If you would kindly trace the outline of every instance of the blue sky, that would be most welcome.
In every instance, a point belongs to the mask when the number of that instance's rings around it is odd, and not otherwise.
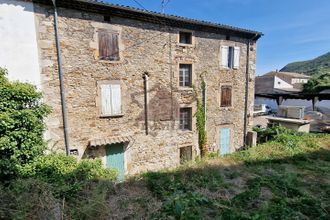
[[[295,61],[299,61],[311,59],[330,51],[330,0],[203,0],[171,0],[164,11],[169,14],[173,14],[191,18],[204,20],[246,28],[263,32],[264,36],[258,41],[257,60],[257,74],[259,75],[275,69],[280,69],[288,63]],[[146,9],[160,12],[161,7],[161,0],[138,0]],[[133,0],[105,0],[108,2],[137,7],[142,8]]]

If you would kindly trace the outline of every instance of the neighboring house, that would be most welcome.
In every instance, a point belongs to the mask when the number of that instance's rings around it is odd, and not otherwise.
[[[261,33],[229,26],[194,20],[93,1],[81,0],[58,0],[58,27],[62,66],[58,65],[54,24],[54,9],[51,0],[18,1],[13,0],[0,0],[0,29],[6,30],[0,32],[0,44],[1,54],[0,65],[9,68],[10,78],[35,83],[44,95],[44,101],[54,109],[46,121],[48,129],[45,135],[52,149],[65,149],[64,130],[68,136],[67,145],[80,158],[101,158],[106,166],[117,168],[122,176],[135,174],[144,171],[175,167],[182,161],[192,159],[200,154],[198,146],[198,135],[196,127],[196,100],[194,87],[200,88],[203,73],[207,87],[206,93],[208,145],[222,154],[233,152],[244,145],[244,132],[252,128],[256,55],[256,41],[261,37]],[[63,129],[61,91],[58,71],[60,66],[62,70],[67,119],[67,128]]]
[[[307,83],[310,77],[306,75],[297,73],[289,72],[282,72],[274,71],[265,74],[261,76],[256,77],[255,86],[255,93],[258,94],[263,94],[267,93],[270,94],[275,93],[298,92],[302,91],[303,87],[303,84]]]

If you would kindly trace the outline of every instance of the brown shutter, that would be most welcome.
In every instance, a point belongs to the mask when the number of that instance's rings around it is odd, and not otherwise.
[[[99,56],[101,60],[103,60],[118,61],[119,59],[119,34],[117,33],[111,33],[104,31],[99,31],[98,35],[99,39]]]
[[[109,34],[111,35],[111,40],[110,49],[111,53],[110,60],[115,61],[119,61],[119,38],[117,33],[113,33]]]
[[[232,92],[232,90],[230,86],[222,86],[221,89],[221,107],[227,107],[231,106]]]
[[[101,60],[107,60],[109,56],[110,52],[109,49],[109,45],[110,37],[108,33],[104,31],[100,31],[98,34],[99,40],[99,56]]]

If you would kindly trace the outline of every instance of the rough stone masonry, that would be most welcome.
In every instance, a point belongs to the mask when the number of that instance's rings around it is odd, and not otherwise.
[[[179,86],[179,64],[192,64],[192,82],[200,96],[201,74],[204,74],[207,87],[207,132],[209,149],[219,151],[220,140],[219,133],[221,128],[230,128],[230,144],[232,152],[243,146],[244,115],[247,53],[247,39],[220,34],[179,28],[151,23],[128,18],[112,16],[110,22],[105,22],[104,15],[83,11],[64,8],[59,8],[59,31],[62,56],[66,102],[67,104],[70,146],[79,151],[79,158],[100,157],[106,165],[106,153],[105,146],[90,146],[91,140],[105,139],[113,137],[129,137],[130,141],[125,144],[125,174],[130,175],[142,172],[176,167],[180,162],[180,147],[192,146],[193,158],[200,154],[198,146],[198,134],[196,128],[196,99],[193,87],[183,88]],[[44,94],[44,100],[54,109],[46,121],[48,128],[46,137],[49,141],[49,148],[55,150],[64,149],[63,130],[56,50],[54,34],[53,7],[35,3],[35,11],[41,67],[42,90]],[[119,117],[100,117],[100,95],[99,84],[112,81],[119,82],[122,90],[122,102],[123,114]],[[120,61],[105,61],[99,59],[98,34],[99,29],[119,32]],[[248,129],[252,126],[252,119],[256,56],[256,45],[254,41],[250,50],[249,65]],[[220,49],[223,45],[240,47],[239,69],[229,69],[221,67],[221,53]],[[192,131],[179,130],[179,107],[192,107]],[[149,136],[145,132],[144,89],[143,75],[146,71],[149,75],[148,106],[149,111],[148,116]],[[232,103],[230,107],[220,107],[221,86],[228,85],[232,87]],[[179,43],[179,32],[183,30],[192,32],[192,45],[183,45]]]

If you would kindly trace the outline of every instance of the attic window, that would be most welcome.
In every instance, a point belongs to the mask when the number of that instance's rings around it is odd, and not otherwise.
[[[190,32],[179,32],[179,43],[182,44],[192,44],[192,33]]]
[[[104,17],[104,21],[110,23],[111,21],[111,19],[109,15],[105,15]]]

